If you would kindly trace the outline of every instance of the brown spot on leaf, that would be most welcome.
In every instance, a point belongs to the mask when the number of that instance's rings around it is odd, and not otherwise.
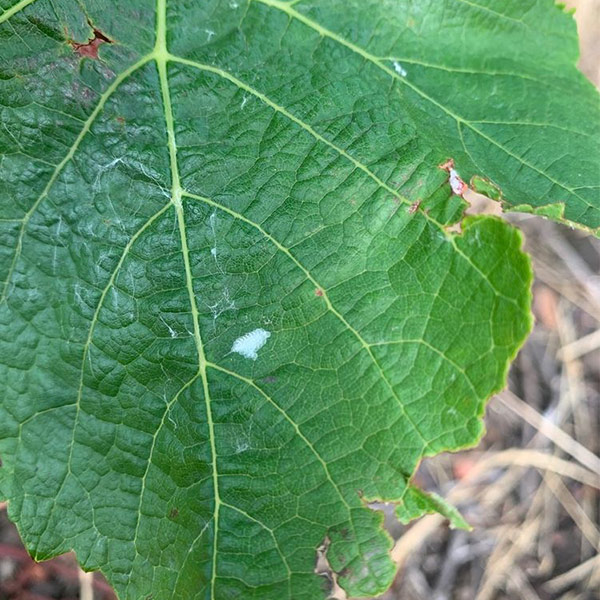
[[[176,507],[172,508],[169,514],[169,517],[173,519],[179,516],[179,511]]]
[[[451,157],[437,167],[441,169],[448,171],[453,168],[454,168],[454,161]]]
[[[315,296],[319,297],[323,297],[323,290],[318,288],[316,289],[315,290]]]
[[[326,559],[326,555],[331,542],[330,538],[326,536],[321,544],[317,548],[315,569],[314,573],[321,574],[330,570],[328,563]]]
[[[81,57],[87,57],[96,60],[98,59],[98,49],[103,43],[112,44],[113,40],[108,37],[101,31],[89,23],[89,24],[93,31],[93,37],[84,43],[80,43],[73,40],[68,40],[69,45],[73,48],[74,52]]]
[[[418,199],[418,200],[411,204],[408,210],[409,214],[413,214],[418,210],[421,203],[421,199]]]

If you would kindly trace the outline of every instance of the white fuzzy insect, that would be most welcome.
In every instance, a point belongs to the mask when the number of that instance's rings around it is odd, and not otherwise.
[[[393,66],[396,73],[402,77],[406,77],[407,76],[407,72],[403,67],[398,61],[393,61]]]
[[[258,356],[258,352],[265,344],[271,333],[261,328],[258,328],[236,339],[233,344],[230,352],[234,352],[252,360],[256,360]]]
[[[460,177],[455,169],[451,168],[449,172],[450,175],[449,180],[452,190],[455,195],[461,196],[464,192],[466,187],[464,183]]]

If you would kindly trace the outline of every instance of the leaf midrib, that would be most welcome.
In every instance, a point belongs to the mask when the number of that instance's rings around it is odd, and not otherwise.
[[[19,12],[36,0],[21,0],[21,1],[9,8],[4,11],[0,16],[0,24],[7,20],[15,14]]]
[[[218,476],[216,441],[207,371],[207,362],[199,324],[199,314],[197,302],[193,287],[193,280],[188,247],[186,227],[182,203],[182,191],[180,180],[174,122],[167,71],[167,64],[169,57],[167,45],[167,17],[166,0],[157,0],[156,9],[156,40],[153,52],[159,73],[159,77],[168,142],[170,161],[172,191],[171,202],[176,210],[186,282],[193,322],[195,344],[197,349],[199,370],[202,382],[210,447],[214,501],[213,519],[214,523],[213,534],[211,575],[210,583],[211,598],[215,598],[215,590],[217,574],[217,559],[219,524],[219,516],[221,505]]]
[[[86,121],[66,156],[56,167],[45,187],[23,219],[16,252],[13,258],[11,273],[20,255],[21,245],[28,222],[48,193],[64,168],[73,157],[108,100],[124,81],[149,62],[156,61],[165,108],[164,113],[168,137],[171,176],[172,180],[171,201],[144,222],[125,246],[115,268],[102,292],[91,320],[82,356],[79,391],[74,405],[76,410],[65,474],[55,498],[59,497],[70,474],[75,443],[75,434],[80,416],[84,371],[89,349],[104,299],[112,286],[133,244],[146,229],[172,206],[176,209],[186,275],[186,286],[189,295],[194,324],[194,335],[199,357],[199,371],[176,395],[166,406],[163,419],[182,391],[188,387],[200,376],[203,384],[213,461],[213,487],[215,491],[215,511],[210,521],[206,523],[194,544],[198,541],[212,520],[215,524],[215,534],[213,540],[213,571],[211,577],[211,589],[213,596],[216,579],[216,558],[218,538],[218,509],[223,503],[218,497],[218,472],[216,466],[216,445],[210,405],[210,395],[206,371],[211,368],[237,378],[256,390],[288,421],[322,466],[326,475],[348,512],[349,521],[353,530],[355,526],[350,511],[350,506],[329,471],[327,464],[293,419],[267,394],[251,380],[206,360],[199,328],[198,313],[193,286],[181,200],[182,195],[193,197],[181,188],[176,156],[174,127],[166,69],[167,62],[181,62],[179,58],[171,55],[164,47],[164,32],[162,36],[163,43],[158,43],[161,36],[157,34],[157,43],[154,49],[116,77],[100,98],[99,102]],[[319,287],[308,271],[293,257],[291,253],[258,225],[248,220],[251,224],[260,228],[264,235],[276,243],[311,279]],[[328,298],[328,303],[347,328],[357,336],[377,366],[381,370],[369,347],[360,336],[331,305]],[[329,142],[297,118],[292,118],[295,122],[325,143]],[[165,0],[157,0],[158,11],[157,16],[164,14]],[[145,481],[150,463],[148,462],[140,494],[140,506],[143,499]],[[336,147],[337,151],[351,161],[351,156]],[[134,537],[134,545],[139,531],[138,520]],[[56,501],[51,508],[52,513],[56,508]],[[21,3],[23,7],[34,1]],[[274,104],[263,96],[267,104]],[[362,164],[362,170],[371,173]],[[401,402],[392,389],[401,407]],[[386,186],[381,180],[379,185]]]

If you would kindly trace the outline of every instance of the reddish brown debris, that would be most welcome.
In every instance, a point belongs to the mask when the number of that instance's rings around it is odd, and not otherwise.
[[[85,43],[79,43],[72,40],[68,40],[75,53],[82,57],[87,57],[96,60],[98,59],[98,48],[104,43],[112,44],[114,42],[97,28],[93,27],[93,37]]]
[[[449,172],[450,170],[454,168],[454,160],[451,158],[439,165],[438,166],[440,169],[445,170]]]
[[[420,199],[418,199],[418,200],[411,204],[408,210],[409,214],[414,214],[419,208],[422,200]]]

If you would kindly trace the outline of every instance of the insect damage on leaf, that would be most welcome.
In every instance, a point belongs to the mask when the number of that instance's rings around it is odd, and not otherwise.
[[[408,210],[409,214],[413,214],[416,213],[420,206],[422,201],[421,199],[418,199],[409,206]]]
[[[402,77],[406,77],[407,76],[407,72],[405,68],[397,61],[393,61],[393,66],[396,73]]]
[[[465,193],[469,188],[469,187],[461,178],[455,168],[454,158],[453,160],[452,158],[439,165],[439,168],[448,172],[449,176],[449,182],[453,193],[458,196],[463,197]]]
[[[314,573],[325,579],[327,583],[328,600],[347,600],[347,595],[338,583],[338,574],[332,569],[328,559],[327,554],[331,544],[330,538],[327,535],[322,542],[317,548],[316,553],[316,561]]]
[[[92,23],[88,21],[89,25],[92,29],[93,36],[86,42],[82,43],[69,39],[68,42],[76,54],[82,58],[87,57],[96,60],[100,57],[98,55],[99,47],[103,44],[111,44],[115,42],[101,31],[92,25]]]

